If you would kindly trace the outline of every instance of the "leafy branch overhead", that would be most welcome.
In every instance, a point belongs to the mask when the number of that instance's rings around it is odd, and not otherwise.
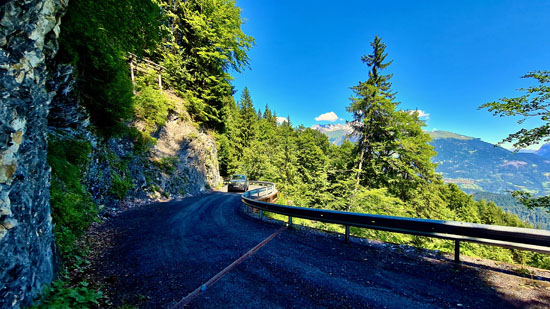
[[[525,88],[519,88],[526,94],[513,98],[503,98],[498,101],[484,104],[479,108],[486,108],[496,116],[519,116],[518,124],[522,124],[527,118],[539,118],[544,124],[532,129],[527,129],[523,128],[516,132],[511,134],[500,143],[512,142],[515,148],[522,148],[542,142],[550,141],[550,71],[532,71],[521,78],[534,78],[539,84]],[[533,197],[531,193],[516,191],[511,194],[518,198],[521,203],[530,208],[540,207],[547,208],[550,212],[550,197]]]
[[[517,148],[524,148],[528,146],[542,142],[550,141],[550,71],[532,71],[521,78],[531,78],[536,80],[539,84],[525,88],[518,89],[526,94],[513,98],[504,98],[494,102],[484,104],[479,108],[484,108],[493,113],[494,116],[504,117],[507,116],[518,116],[522,118],[516,122],[521,125],[526,119],[534,117],[539,119],[546,123],[532,129],[523,129],[511,134],[500,143],[511,142]]]

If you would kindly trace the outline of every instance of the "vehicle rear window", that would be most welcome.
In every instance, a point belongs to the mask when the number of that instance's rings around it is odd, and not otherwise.
[[[241,180],[246,178],[246,176],[244,175],[233,175],[232,179],[235,180]]]

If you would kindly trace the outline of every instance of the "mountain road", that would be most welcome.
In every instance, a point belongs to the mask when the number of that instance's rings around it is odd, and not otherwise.
[[[232,270],[190,303],[190,307],[203,308],[243,307],[248,308],[287,308],[291,307],[312,308],[327,307],[400,308],[486,308],[543,307],[550,302],[550,272],[542,272],[547,276],[536,281],[518,275],[465,264],[456,265],[446,258],[435,254],[427,255],[406,246],[399,246],[355,239],[346,244],[341,236],[307,229],[289,229],[284,231]],[[243,210],[240,194],[213,192],[202,195],[161,203],[155,203],[126,211],[95,227],[91,234],[90,277],[108,295],[112,306],[133,305],[144,308],[169,308],[280,228],[282,223],[263,222]],[[512,284],[529,286],[528,282],[535,282],[533,289],[516,289],[506,286]]]

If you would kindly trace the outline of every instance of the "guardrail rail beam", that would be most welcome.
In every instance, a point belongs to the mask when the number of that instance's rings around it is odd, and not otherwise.
[[[261,215],[263,210],[283,215],[288,217],[288,227],[292,228],[292,217],[343,225],[345,229],[345,240],[349,242],[350,226],[370,229],[451,240],[455,242],[454,258],[455,262],[460,263],[460,242],[464,241],[508,248],[524,250],[550,254],[550,231],[534,229],[462,222],[400,217],[357,213],[282,205],[270,203],[279,196],[274,183],[264,182],[252,182],[262,186],[262,188],[248,191],[242,195],[242,202],[246,205],[259,210]],[[260,195],[260,192],[266,192],[266,195]]]

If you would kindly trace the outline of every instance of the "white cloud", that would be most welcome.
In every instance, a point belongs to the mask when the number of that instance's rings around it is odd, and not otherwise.
[[[276,122],[279,124],[281,124],[288,121],[287,118],[283,117],[281,117],[277,116],[276,118]]]
[[[322,114],[315,118],[316,121],[328,121],[333,122],[338,120],[339,118],[335,113],[331,111],[331,112],[326,113]]]
[[[426,111],[418,110],[412,110],[408,112],[411,114],[417,113],[418,117],[420,118],[429,119],[430,114],[425,112]]]

